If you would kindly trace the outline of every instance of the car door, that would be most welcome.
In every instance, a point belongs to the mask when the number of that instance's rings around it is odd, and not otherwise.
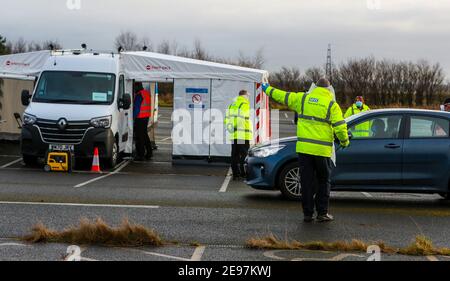
[[[127,144],[129,140],[130,137],[129,126],[130,111],[131,110],[123,110],[125,109],[119,107],[120,102],[118,102],[119,118],[119,123],[118,121],[119,129],[119,145],[120,151],[122,151],[126,150]],[[118,100],[119,101],[121,101],[125,93],[125,82],[124,75],[120,75],[119,79]]]
[[[370,115],[364,115],[352,121],[349,125],[349,131],[353,135],[350,146],[344,149],[339,149],[337,153],[337,166],[333,174],[333,181],[336,186],[343,185],[350,188],[353,186],[378,186],[381,188],[384,186],[401,186],[402,178],[402,151],[403,147],[404,119],[403,114],[374,114]]]
[[[450,147],[449,130],[450,123],[448,118],[429,115],[412,114],[408,117],[407,134],[404,145],[404,152],[403,161],[404,165],[403,172],[403,181],[404,185],[414,189],[421,189],[425,187],[439,187],[447,189],[449,180],[448,169]]]

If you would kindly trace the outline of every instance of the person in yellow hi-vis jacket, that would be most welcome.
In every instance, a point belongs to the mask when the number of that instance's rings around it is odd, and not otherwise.
[[[296,151],[299,156],[300,170],[300,180],[302,191],[302,202],[305,222],[313,222],[314,208],[317,212],[317,221],[322,222],[334,221],[333,216],[328,213],[329,209],[329,201],[331,185],[331,174],[333,165],[331,159],[334,141],[336,135],[340,142],[341,147],[347,147],[350,143],[347,129],[347,125],[343,117],[340,106],[333,100],[333,96],[328,88],[331,87],[330,82],[325,78],[321,78],[317,83],[317,88],[309,93],[300,92],[296,93],[287,92],[276,89],[265,83],[263,85],[263,91],[270,97],[277,102],[286,105],[292,110],[298,113],[297,133],[298,141],[297,139]],[[319,185],[316,195],[314,188],[314,180],[316,177]]]
[[[348,108],[343,118],[347,118],[354,115],[370,110],[370,108],[365,104],[364,99],[362,96],[357,96],[353,105]],[[369,137],[370,135],[371,122],[364,122],[364,123],[357,125],[352,132],[353,136],[356,137]]]
[[[249,94],[246,90],[241,90],[238,96],[229,107],[226,113],[225,122],[229,137],[232,142],[231,164],[233,175],[233,180],[239,180],[247,177],[244,167],[244,163],[247,156],[250,145],[250,142],[253,138],[253,126],[250,117],[250,109]]]

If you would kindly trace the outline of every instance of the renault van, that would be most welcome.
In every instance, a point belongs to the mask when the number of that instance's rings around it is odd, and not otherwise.
[[[49,57],[36,81],[34,91],[31,95],[26,89],[22,93],[22,103],[27,106],[23,118],[23,126],[21,134],[21,150],[24,162],[29,165],[34,164],[40,158],[44,158],[48,150],[67,150],[72,152],[77,160],[88,159],[93,156],[94,148],[98,147],[101,163],[109,167],[115,167],[121,155],[132,153],[132,121],[131,100],[132,81],[126,79],[120,68],[120,55],[70,51],[60,51]]]

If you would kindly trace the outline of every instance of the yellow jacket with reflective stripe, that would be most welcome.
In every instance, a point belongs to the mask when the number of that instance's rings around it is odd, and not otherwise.
[[[348,136],[347,125],[343,117],[342,112],[339,106],[333,99],[333,95],[325,88],[318,87],[309,94],[301,92],[295,93],[285,92],[269,86],[265,93],[279,103],[286,105],[292,110],[298,113],[297,134],[298,139],[296,149],[297,153],[307,154],[316,156],[331,157],[333,148],[334,137],[335,133],[341,142],[348,142]]]
[[[352,132],[353,136],[358,137],[369,137],[370,135],[371,122],[365,122],[356,126]],[[362,112],[368,111],[371,109],[366,105],[364,104],[362,108],[360,109],[355,105],[357,104],[354,104],[350,107],[349,107],[344,116],[344,118],[347,118],[353,115],[358,114]]]
[[[250,119],[250,103],[248,99],[242,96],[238,96],[235,100],[229,107],[226,113],[225,122],[226,127],[229,134],[229,139],[234,140],[249,140],[249,141],[253,139],[253,127],[252,123]]]

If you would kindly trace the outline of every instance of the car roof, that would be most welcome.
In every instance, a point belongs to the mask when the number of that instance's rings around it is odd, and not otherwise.
[[[403,108],[390,108],[386,109],[380,109],[365,111],[347,118],[347,121],[351,121],[357,118],[363,117],[364,116],[376,114],[391,113],[412,114],[416,113],[414,114],[420,113],[433,115],[448,118],[450,118],[450,112],[434,110],[421,109]]]

